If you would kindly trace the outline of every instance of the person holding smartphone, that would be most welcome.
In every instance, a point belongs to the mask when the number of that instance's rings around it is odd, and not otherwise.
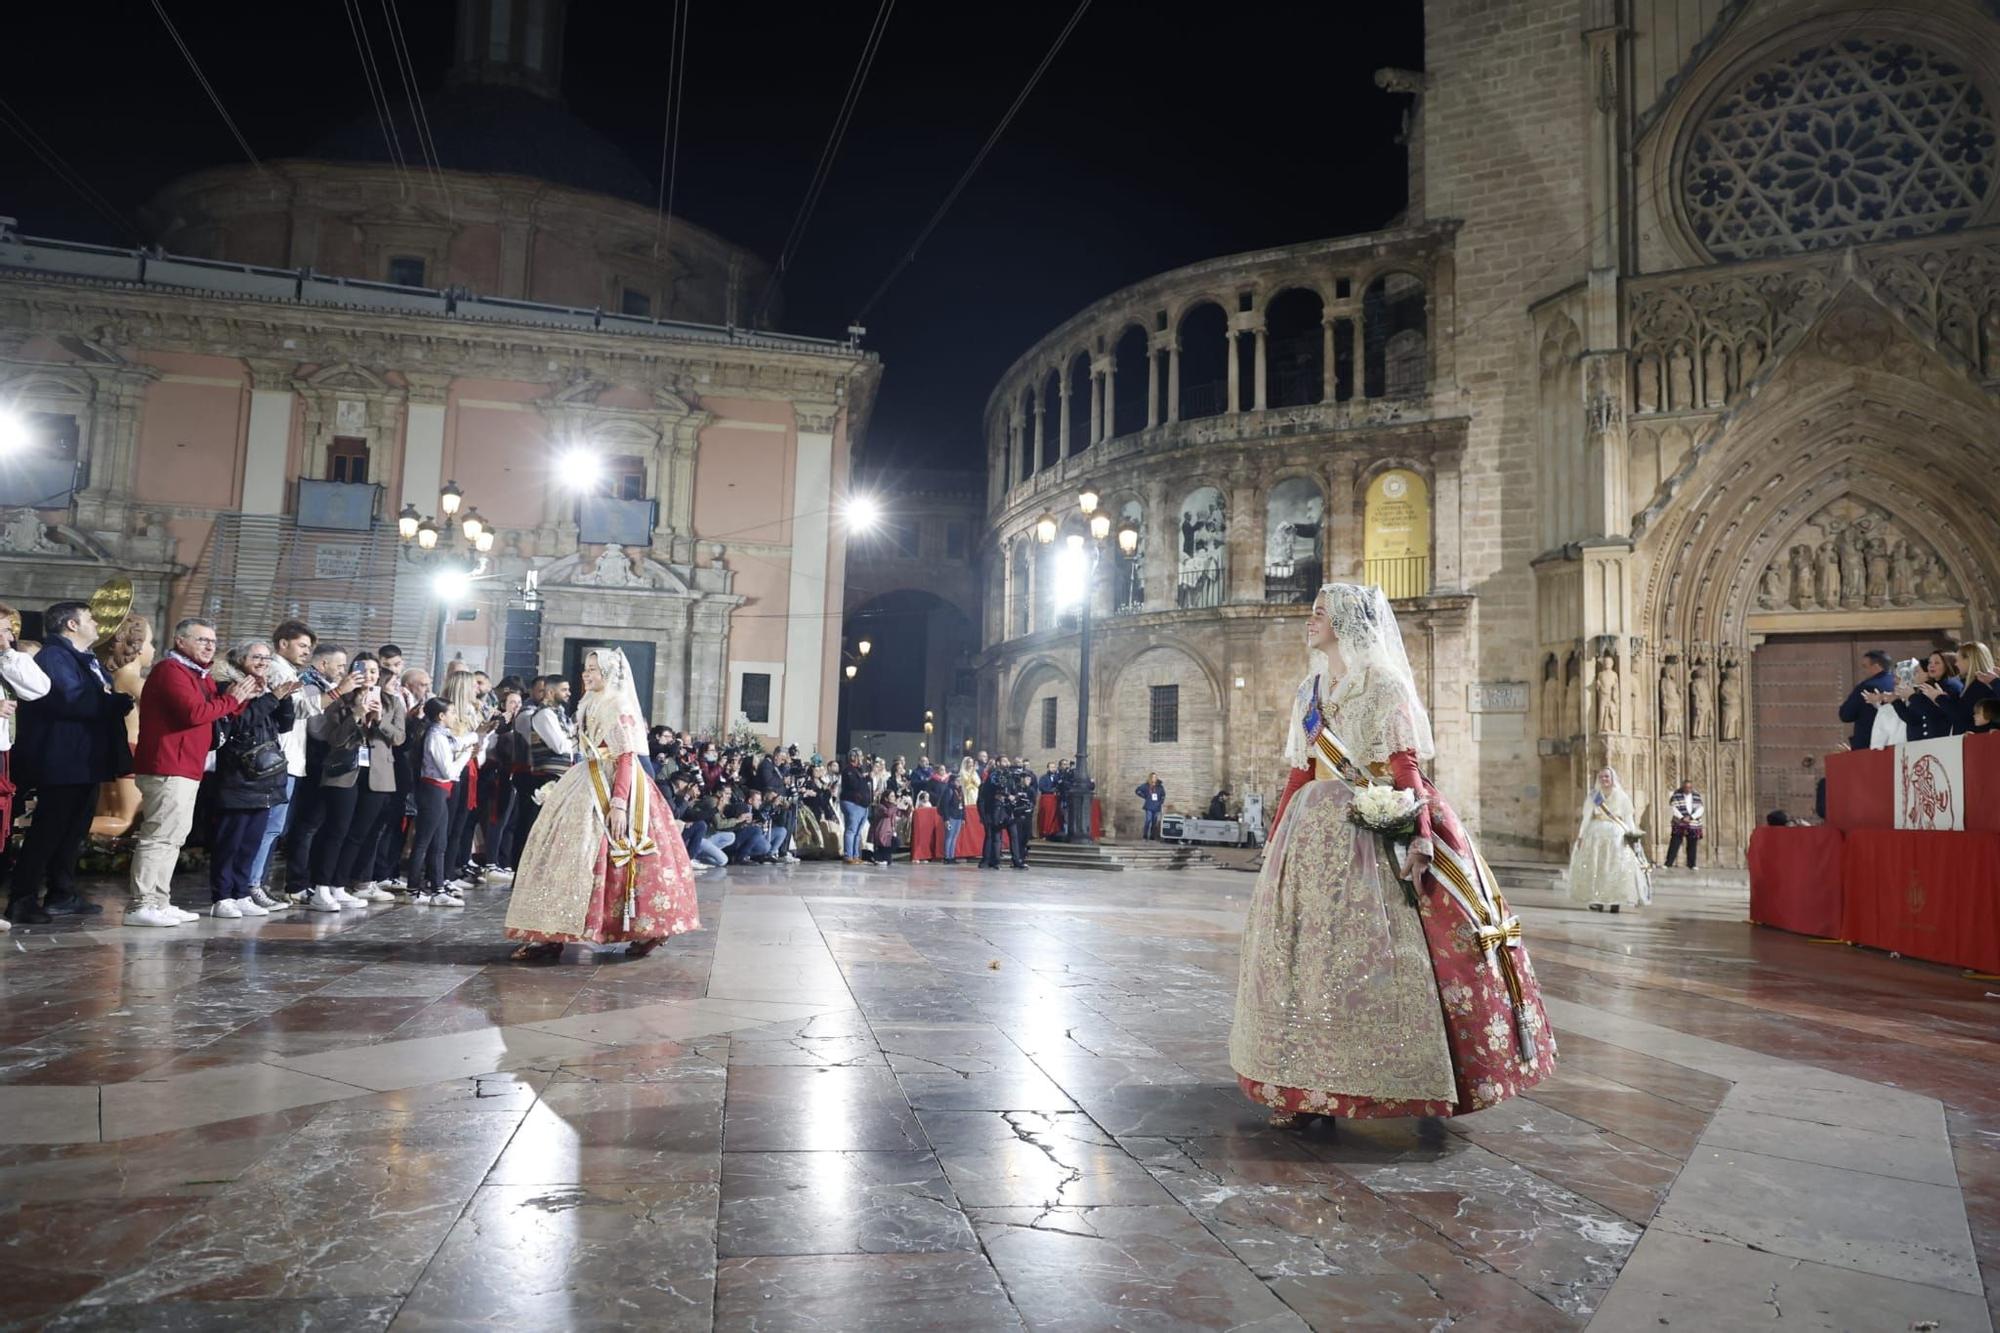
[[[377,658],[371,653],[357,654],[344,679],[340,700],[309,722],[309,735],[327,745],[319,791],[321,826],[313,847],[311,892],[306,905],[310,911],[330,912],[391,899],[389,892],[351,878],[361,862],[363,840],[376,830],[382,804],[396,793],[394,749],[403,740],[407,717],[400,708],[385,709]]]

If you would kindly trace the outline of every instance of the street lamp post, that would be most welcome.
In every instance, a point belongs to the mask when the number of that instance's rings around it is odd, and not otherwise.
[[[412,559],[432,564],[432,592],[439,604],[431,667],[441,682],[448,625],[456,602],[465,597],[473,580],[483,574],[497,534],[475,508],[464,508],[464,494],[454,481],[448,481],[439,493],[438,518],[420,515],[414,504],[406,504],[397,517],[398,535]],[[456,536],[463,533],[463,551]]]
[[[1071,549],[1087,551],[1079,607],[1079,657],[1076,761],[1069,797],[1067,840],[1073,844],[1095,842],[1091,829],[1091,812],[1094,787],[1088,764],[1094,588],[1105,544],[1111,533],[1111,517],[1099,509],[1099,494],[1087,488],[1078,497],[1078,506],[1088,524],[1089,542],[1080,534],[1070,534]],[[1060,524],[1053,513],[1045,513],[1035,524],[1035,536],[1043,546],[1054,543]],[[1119,550],[1128,557],[1136,550],[1140,533],[1128,522],[1121,524],[1116,537]]]

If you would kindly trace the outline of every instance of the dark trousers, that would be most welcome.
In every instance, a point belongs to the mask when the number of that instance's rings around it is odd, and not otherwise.
[[[411,892],[432,892],[445,882],[445,867],[450,815],[448,807],[452,795],[449,791],[428,781],[418,783],[415,795],[417,812],[410,864],[409,885]]]
[[[490,818],[486,825],[486,844],[488,859],[497,866],[512,870],[516,864],[513,828],[518,802],[516,791],[510,779],[503,777],[496,781],[492,789],[492,808]]]
[[[248,810],[225,809],[218,812],[211,840],[210,882],[213,901],[248,898],[252,887],[251,872],[271,811],[267,808]]]
[[[355,812],[361,786],[366,782],[366,774],[361,772],[352,786],[320,788],[314,811],[316,825],[310,846],[311,852],[308,864],[311,872],[309,883],[315,886],[336,886],[342,884],[335,877]]]
[[[1003,823],[986,821],[982,815],[985,835],[980,863],[983,868],[999,868],[1002,835],[1009,826]]]
[[[362,789],[357,783],[357,792],[346,832],[333,865],[334,878],[327,883],[343,887],[371,877],[374,863],[375,845],[380,833],[382,813],[397,798],[393,792],[381,792]]]
[[[295,780],[286,829],[286,846],[287,888],[294,891],[307,889],[322,881],[315,880],[313,855],[319,832],[325,817],[318,774],[310,774]]]
[[[374,844],[371,878],[378,882],[394,879],[399,874],[403,856],[406,812],[412,795],[408,792],[400,790],[385,801],[378,822],[378,831]],[[368,873],[365,866],[361,873]]]
[[[544,775],[522,774],[513,778],[516,795],[515,835],[511,863],[518,868],[520,857],[541,807],[534,801],[534,794],[556,778]]]
[[[1027,844],[1030,836],[1031,820],[1026,817],[1014,820],[1011,825],[1010,850],[1013,866],[1020,868],[1026,865]]]
[[[454,872],[470,863],[473,833],[476,826],[475,810],[467,804],[473,795],[466,779],[462,774],[455,784],[451,793],[450,825],[446,852],[448,868]]]
[[[1687,854],[1687,869],[1696,869],[1697,855],[1701,834],[1686,834],[1677,828],[1671,834],[1669,847],[1666,858],[1666,865],[1673,866],[1680,850],[1685,842]]]
[[[45,886],[50,900],[75,895],[75,866],[97,804],[98,784],[46,785],[39,789],[35,811],[9,883],[9,903],[37,903]]]

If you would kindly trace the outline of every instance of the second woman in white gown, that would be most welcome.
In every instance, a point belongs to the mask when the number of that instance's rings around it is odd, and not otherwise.
[[[1570,897],[1594,910],[1618,911],[1621,906],[1638,906],[1651,901],[1650,873],[1639,838],[1633,802],[1612,767],[1601,770],[1583,811],[1581,825],[1572,853],[1569,872]]]

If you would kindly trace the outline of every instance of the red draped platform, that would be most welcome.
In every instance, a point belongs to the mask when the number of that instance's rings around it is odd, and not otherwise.
[[[2000,972],[2000,733],[1963,737],[1964,832],[1903,830],[1895,828],[1896,749],[1844,752],[1827,757],[1827,827],[1756,829],[1749,851],[1752,920],[1813,935],[1832,936],[1911,957],[1989,972]]]
[[[1857,943],[1984,972],[2000,972],[2000,834],[1985,832],[1926,832],[1860,828],[1846,835],[1842,859],[1845,896],[1840,935]]]
[[[1751,891],[1750,916],[1753,922],[1817,937],[1837,937],[1841,932],[1843,902],[1842,835],[1838,829],[1824,826],[1793,827],[1759,826],[1753,833],[1747,852]]]

